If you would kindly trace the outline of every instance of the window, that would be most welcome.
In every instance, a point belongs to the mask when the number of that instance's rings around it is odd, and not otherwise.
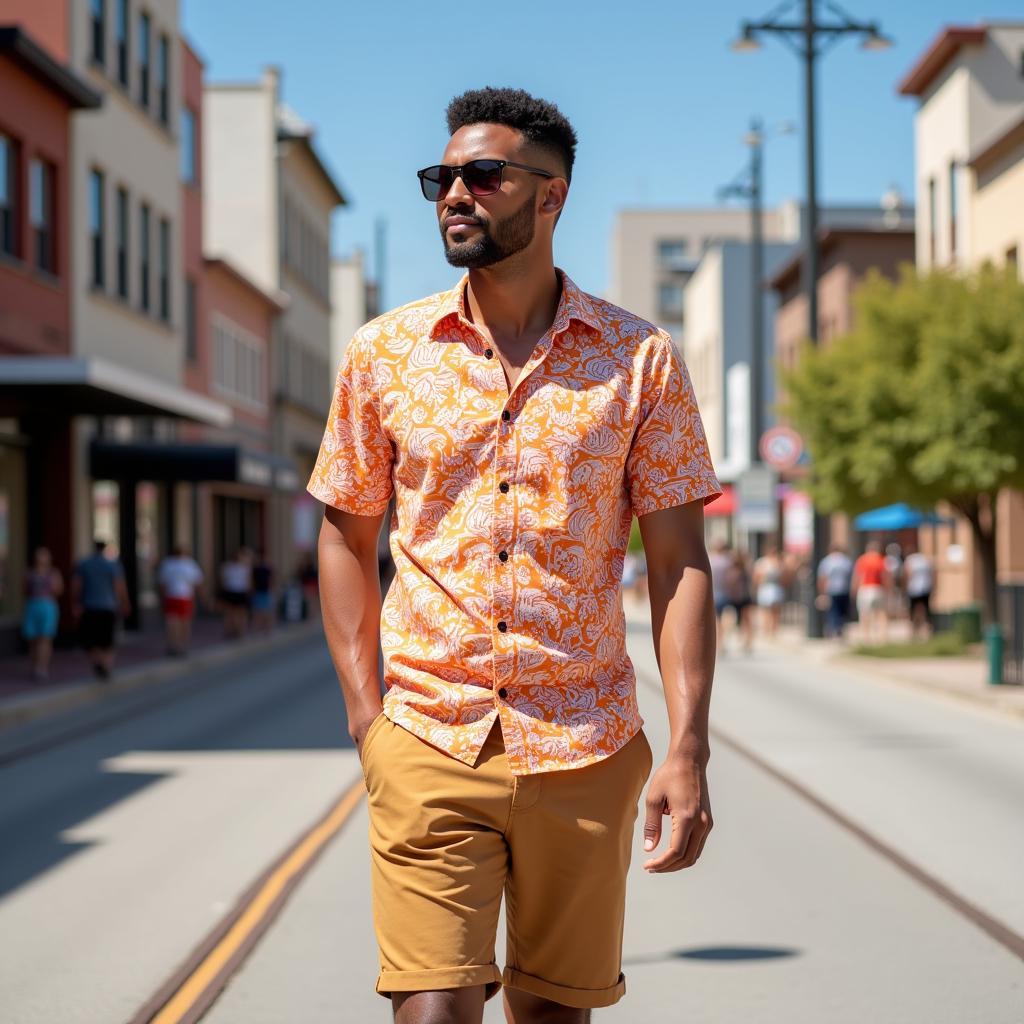
[[[105,65],[106,19],[106,0],[90,0],[90,7],[92,59],[100,65]]]
[[[52,274],[56,272],[56,261],[54,231],[54,184],[55,172],[52,164],[37,158],[32,160],[30,167],[30,219],[33,243],[33,254],[34,266],[38,269]]]
[[[659,314],[661,318],[677,321],[682,319],[683,313],[683,287],[676,284],[660,284],[658,293],[659,304]]]
[[[937,206],[936,181],[934,177],[929,179],[928,184],[929,249],[929,259],[930,265],[935,266],[937,255]]]
[[[1017,268],[1019,265],[1019,256],[1018,247],[1015,245],[1007,249],[1005,258],[1007,267],[1012,267]]]
[[[167,35],[161,35],[158,42],[157,65],[158,93],[158,112],[159,120],[165,125],[169,125],[170,111],[170,44]]]
[[[195,280],[190,277],[185,279],[185,352],[187,361],[194,364],[198,358],[197,315],[197,293]]]
[[[688,245],[685,240],[670,240],[658,242],[658,261],[661,268],[669,270],[686,269]]]
[[[90,174],[90,211],[89,224],[91,243],[92,273],[92,286],[101,289],[105,286],[105,179],[103,172],[94,168]]]
[[[6,135],[0,134],[0,253],[13,257],[19,256],[18,233],[18,156],[16,143]]]
[[[215,316],[211,322],[213,346],[214,380],[216,389],[255,406],[265,406],[266,371],[264,345],[258,337],[250,334],[236,324],[222,316]]]
[[[140,209],[140,232],[139,236],[140,256],[140,306],[143,311],[148,312],[150,308],[150,257],[151,212],[148,205],[143,204]]]
[[[150,33],[151,18],[147,13],[140,13],[138,26],[139,32],[138,44],[139,48],[139,101],[143,107],[148,109],[150,101],[150,74],[151,70]]]
[[[950,261],[955,260],[957,255],[957,220],[958,206],[956,165],[955,161],[950,161],[948,179],[949,184],[950,250]]]
[[[197,185],[197,155],[196,116],[190,108],[183,107],[180,114],[181,142],[180,153],[181,161],[180,172],[183,183],[190,185]]]
[[[129,295],[129,245],[130,217],[129,194],[125,188],[121,187],[117,189],[116,218],[116,291],[119,298],[128,299]]]
[[[159,224],[159,265],[158,269],[159,281],[159,313],[160,319],[166,322],[170,322],[170,305],[171,301],[170,288],[171,240],[170,221],[163,217]]]
[[[130,79],[129,46],[129,0],[116,0],[116,19],[115,26],[117,50],[117,81],[123,86],[128,88]]]

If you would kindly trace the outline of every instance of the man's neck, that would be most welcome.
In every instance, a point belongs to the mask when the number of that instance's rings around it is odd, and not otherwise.
[[[485,328],[493,337],[513,343],[519,340],[539,337],[546,332],[554,320],[561,297],[561,281],[552,263],[548,262],[537,267],[527,268],[502,267],[470,271],[466,295],[466,309],[471,321]]]

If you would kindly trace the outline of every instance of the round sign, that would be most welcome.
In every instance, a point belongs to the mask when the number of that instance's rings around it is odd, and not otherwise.
[[[774,426],[764,432],[760,440],[759,449],[761,456],[766,463],[778,469],[790,469],[798,463],[803,450],[803,444],[801,436],[794,429],[784,426]]]

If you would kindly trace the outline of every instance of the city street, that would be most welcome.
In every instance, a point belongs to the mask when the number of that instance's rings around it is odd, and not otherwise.
[[[636,846],[625,942],[626,998],[598,1016],[609,1021],[883,1022],[887,1024],[1019,1024],[1024,1006],[1024,894],[1018,867],[1024,836],[1019,800],[1024,754],[1020,723],[864,679],[824,674],[794,656],[771,651],[749,658],[730,653],[719,662],[714,703],[715,744],[709,773],[716,826],[698,866],[675,875],[646,876]],[[209,674],[209,686],[147,713],[134,704],[114,723],[3,768],[0,957],[6,1019],[16,1024],[105,1024],[132,1020],[249,889],[360,777],[356,756],[346,742],[343,708],[323,645],[307,642]],[[361,800],[204,1018],[216,1024],[388,1020],[388,1004],[372,992],[376,963],[369,902],[365,803]],[[646,727],[657,754],[665,748],[666,728],[648,627],[635,621],[630,638]],[[486,1021],[502,1021],[499,999],[488,1004]]]

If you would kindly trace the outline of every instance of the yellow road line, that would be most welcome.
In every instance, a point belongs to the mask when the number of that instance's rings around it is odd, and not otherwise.
[[[360,778],[341,798],[329,814],[302,839],[292,852],[268,878],[231,928],[152,1019],[152,1024],[178,1024],[192,1009],[251,934],[263,921],[269,909],[290,881],[301,873],[344,824],[365,794],[365,788]]]

